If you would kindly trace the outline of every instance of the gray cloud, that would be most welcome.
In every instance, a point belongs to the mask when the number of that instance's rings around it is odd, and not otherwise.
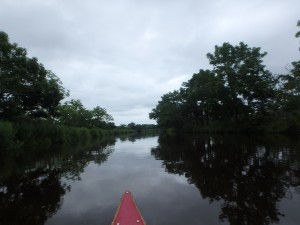
[[[290,62],[299,58],[298,43],[294,36],[297,30],[296,23],[299,18],[299,0],[277,1],[229,1],[225,0],[209,1],[198,1],[194,0],[182,1],[176,0],[156,1],[136,0],[112,1],[46,0],[42,1],[28,0],[0,0],[0,29],[8,33],[12,41],[27,49],[30,56],[35,56],[48,68],[59,76],[67,89],[71,91],[71,98],[81,99],[86,108],[92,108],[98,105],[107,109],[114,117],[117,124],[133,122],[140,123],[154,123],[148,119],[148,114],[156,104],[162,94],[176,89],[194,73],[201,69],[209,68],[206,53],[213,52],[214,46],[227,42],[238,44],[241,40],[253,47],[260,47],[269,53],[265,60],[268,69],[275,73],[284,73],[286,67]]]

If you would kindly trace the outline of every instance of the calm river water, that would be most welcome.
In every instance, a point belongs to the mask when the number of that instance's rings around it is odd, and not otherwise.
[[[225,224],[244,225],[248,224],[263,225],[272,224],[299,225],[300,217],[300,139],[283,136],[264,136],[254,137],[229,135],[225,136],[164,136],[160,136],[103,140],[102,142],[92,146],[68,148],[56,148],[44,150],[42,146],[24,150],[14,153],[1,151],[0,158],[0,225],[21,225],[68,225],[110,225],[124,190],[130,189],[148,225],[202,225]]]

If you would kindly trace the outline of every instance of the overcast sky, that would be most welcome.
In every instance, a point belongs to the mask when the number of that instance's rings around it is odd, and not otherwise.
[[[294,36],[297,31],[296,23],[300,18],[300,0],[253,0],[249,1],[237,0],[83,0],[0,0],[0,29],[8,34],[11,42],[15,42],[27,49],[30,57],[36,56],[45,68],[52,71],[62,80],[64,87],[70,91],[70,98],[80,99],[85,107],[91,109],[97,106],[105,108],[114,118],[116,124],[141,123],[156,123],[148,118],[148,114],[156,105],[162,95],[179,87],[200,69],[210,69],[206,54],[214,51],[214,46],[227,42],[235,45],[242,41],[252,47],[261,47],[263,51],[269,52],[264,62],[269,70],[275,73],[285,73],[290,61],[300,60],[299,47],[299,41]]]

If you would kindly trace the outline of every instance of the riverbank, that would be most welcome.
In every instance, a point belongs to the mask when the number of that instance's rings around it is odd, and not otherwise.
[[[138,132],[134,129],[126,128],[114,128],[106,129],[96,128],[74,127],[65,126],[51,121],[47,121],[39,120],[37,121],[22,121],[18,122],[4,121],[0,121],[0,150],[4,151],[21,148],[25,146],[31,146],[32,148],[41,147],[45,150],[49,149],[57,145],[75,145],[79,143],[83,144],[97,141],[103,139],[103,138],[113,136],[134,134]]]

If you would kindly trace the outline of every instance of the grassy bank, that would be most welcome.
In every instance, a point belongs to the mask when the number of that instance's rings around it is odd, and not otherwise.
[[[62,125],[47,121],[26,121],[18,122],[0,121],[0,150],[18,149],[23,146],[42,147],[48,149],[56,145],[70,145],[78,143],[85,144],[83,143],[93,142],[109,136],[117,136],[117,135],[134,133],[136,131],[129,129],[103,129],[95,128],[91,129],[80,127],[70,127]]]

